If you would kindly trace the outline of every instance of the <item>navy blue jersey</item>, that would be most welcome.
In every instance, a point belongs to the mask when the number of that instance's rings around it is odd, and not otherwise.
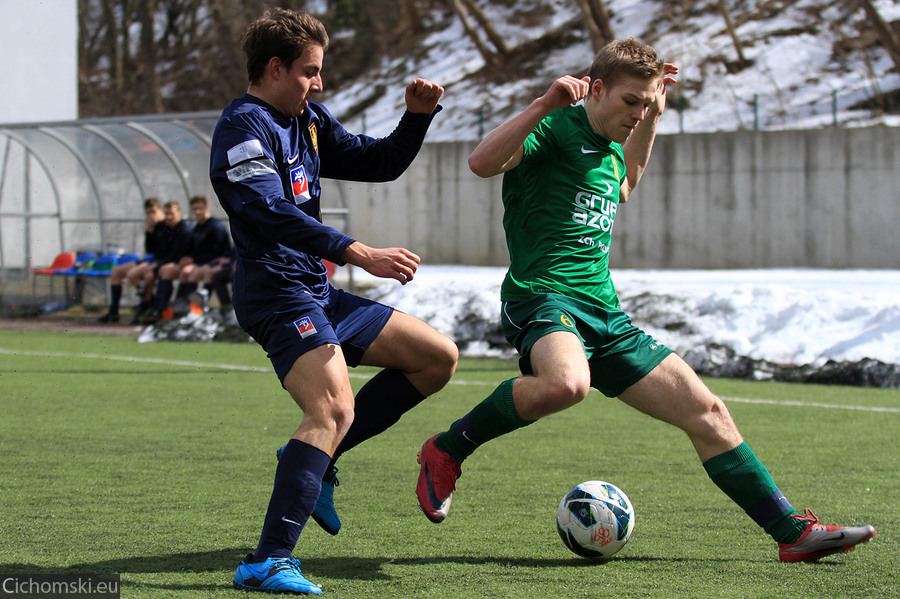
[[[163,220],[162,236],[154,253],[153,261],[157,263],[162,264],[173,262],[177,263],[183,257],[187,254],[190,247],[192,228],[188,222],[181,220],[173,227],[167,226]]]
[[[161,220],[155,224],[153,230],[145,232],[144,248],[145,254],[154,254],[160,246],[161,241],[165,236],[167,227],[164,221]]]
[[[196,265],[205,265],[217,258],[231,256],[231,242],[229,234],[224,224],[213,216],[202,223],[195,223],[193,229],[189,254]]]
[[[300,117],[288,118],[260,99],[247,94],[231,103],[224,111],[213,134],[210,173],[212,185],[229,218],[236,256],[233,301],[239,321],[251,323],[274,311],[289,310],[311,301],[324,304],[330,288],[322,258],[342,265],[344,251],[355,239],[322,223],[320,201],[320,177],[355,181],[378,182],[394,180],[406,170],[418,152],[434,114],[405,113],[397,127],[389,136],[379,139],[348,133],[323,105],[311,101]]]

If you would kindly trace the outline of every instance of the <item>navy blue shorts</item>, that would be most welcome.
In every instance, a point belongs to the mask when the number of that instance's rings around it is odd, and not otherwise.
[[[312,301],[290,311],[272,312],[255,324],[246,327],[246,331],[265,349],[281,382],[299,357],[317,347],[327,344],[340,345],[348,366],[358,366],[364,353],[382,330],[395,309],[383,304],[351,294],[333,287],[328,303],[324,307]]]

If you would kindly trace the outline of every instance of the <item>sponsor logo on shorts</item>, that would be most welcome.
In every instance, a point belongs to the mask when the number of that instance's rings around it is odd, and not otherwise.
[[[297,320],[292,323],[296,328],[300,334],[301,338],[305,338],[309,336],[318,333],[316,329],[310,318],[308,316]]]
[[[572,319],[568,315],[564,314],[563,313],[560,317],[560,319],[561,323],[567,327],[572,328],[574,328],[574,323]]]

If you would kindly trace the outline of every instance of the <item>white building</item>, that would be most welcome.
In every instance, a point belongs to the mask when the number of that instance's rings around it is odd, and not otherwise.
[[[0,0],[0,58],[0,81],[4,82],[3,91],[0,95],[0,124],[72,120],[78,118],[77,45],[78,27],[77,0]]]

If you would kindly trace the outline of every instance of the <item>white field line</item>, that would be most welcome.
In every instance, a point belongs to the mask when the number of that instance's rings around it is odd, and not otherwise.
[[[46,352],[0,348],[0,354],[13,355],[23,355],[41,357],[82,358],[95,360],[102,359],[140,363],[147,363],[238,371],[266,373],[273,373],[272,368],[231,364],[185,361],[156,358],[87,353]],[[852,410],[869,412],[900,413],[900,408],[830,404],[815,402],[783,401],[763,399],[756,399],[733,397],[722,397],[724,401],[729,402],[815,408]],[[454,385],[477,386],[496,386],[496,382],[467,381],[451,380],[449,384]],[[350,371],[349,378],[368,379],[371,375],[354,373]]]
[[[830,404],[815,402],[781,401],[762,399],[757,399],[730,397],[722,397],[723,401],[730,402],[756,404],[766,404],[784,406],[811,407],[819,408],[834,409],[852,410],[874,412],[879,412],[900,413],[900,408],[869,406],[860,406],[850,405]]]

